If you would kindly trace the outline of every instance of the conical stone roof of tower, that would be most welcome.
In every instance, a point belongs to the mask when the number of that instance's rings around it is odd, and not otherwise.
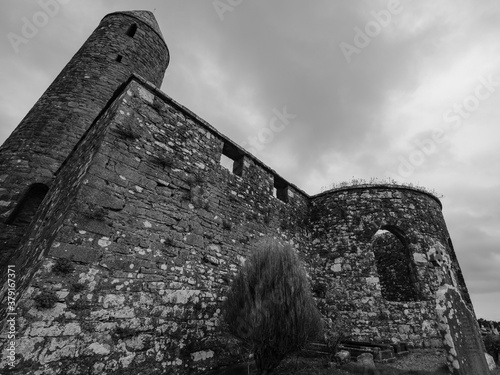
[[[147,24],[163,39],[164,39],[159,26],[153,13],[149,11],[141,10],[134,10],[132,11],[123,11],[115,12],[115,13],[128,15],[133,17]]]

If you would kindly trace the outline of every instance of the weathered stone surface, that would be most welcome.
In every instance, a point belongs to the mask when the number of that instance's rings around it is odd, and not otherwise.
[[[390,186],[369,186],[338,189],[310,196],[280,177],[277,173],[219,133],[216,129],[157,89],[160,83],[169,57],[153,16],[146,12],[119,12],[105,18],[92,36],[0,150],[0,241],[9,241],[17,271],[18,315],[16,374],[60,373],[75,374],[150,373],[195,374],[239,360],[241,349],[223,328],[221,307],[230,283],[257,241],[266,236],[292,243],[304,260],[315,291],[335,291],[338,295],[338,313],[351,323],[353,339],[411,343],[416,346],[433,346],[440,338],[436,317],[435,293],[446,280],[467,300],[468,295],[446,228],[438,198],[414,189]],[[49,189],[28,226],[16,230],[6,221],[22,199],[26,186],[39,178]],[[55,306],[44,308],[35,302],[42,293],[56,296]],[[65,273],[52,271],[60,257],[72,261]],[[221,154],[234,158],[235,168],[231,172],[220,165]],[[330,306],[322,305],[322,313],[330,315]],[[0,343],[2,351],[8,342],[3,336]],[[134,36],[129,35],[134,22],[137,27]],[[5,316],[5,298],[0,311]]]
[[[350,361],[351,359],[350,351],[342,350],[335,354],[335,359],[340,363],[346,363]]]
[[[8,194],[2,194],[0,206],[0,233],[4,232],[3,223],[21,197],[34,182],[42,183],[48,186],[52,184],[55,174],[99,114],[121,85],[134,73],[160,87],[169,59],[168,49],[160,33],[152,30],[149,25],[144,23],[147,12],[118,12],[106,16],[26,116],[0,149],[0,172],[2,188],[7,190]],[[126,34],[127,28],[134,24],[138,25],[138,29],[133,38]],[[92,155],[97,144],[87,151]],[[15,239],[19,244],[22,234]],[[1,274],[5,274],[4,269],[0,268]],[[57,2],[53,4],[58,9]]]
[[[495,370],[497,366],[496,365],[494,358],[490,354],[486,353],[485,352],[485,356],[488,367],[490,371]]]
[[[370,353],[364,353],[356,357],[356,362],[363,367],[363,370],[366,371],[375,370],[375,364],[373,359],[373,355]]]
[[[471,374],[488,375],[489,371],[485,356],[484,349],[477,321],[474,315],[470,310],[457,290],[452,286],[445,284],[440,289],[437,294],[437,310],[439,318],[439,328],[443,336],[443,342],[448,354],[447,358],[449,367],[454,375],[467,375]]]
[[[48,255],[55,258],[66,258],[76,262],[90,263],[94,263],[98,261],[102,255],[102,252],[95,248],[78,245],[55,243],[51,248]]]

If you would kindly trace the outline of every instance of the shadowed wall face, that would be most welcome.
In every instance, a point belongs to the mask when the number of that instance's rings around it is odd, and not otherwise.
[[[372,246],[375,257],[378,275],[379,275],[382,295],[386,300],[399,302],[410,301],[414,301],[419,299],[419,294],[417,288],[415,271],[407,247],[398,237],[389,231],[379,231],[374,237]]]
[[[9,218],[22,199],[24,193],[33,183],[42,183],[50,187],[53,181],[55,173],[115,93],[134,73],[160,87],[169,61],[169,52],[152,14],[144,11],[131,11],[114,13],[106,16],[49,87],[10,136],[0,148],[0,233],[7,233],[9,238],[5,240],[4,235],[0,234],[0,244],[5,243],[4,249],[0,248],[0,257],[9,259],[23,233],[10,226],[14,223]]]
[[[15,226],[22,227],[28,226],[31,222],[38,208],[42,202],[49,189],[47,185],[43,184],[32,184],[29,188],[18,205],[9,218],[6,223],[7,224]]]
[[[386,186],[340,188],[311,198],[310,230],[313,247],[310,255],[314,282],[323,284],[341,296],[340,314],[355,327],[352,333],[354,339],[362,341],[402,341],[425,347],[441,347],[442,342],[436,321],[435,294],[442,283],[444,275],[439,264],[433,261],[433,254],[446,251],[448,234],[439,201],[434,197],[416,190]]]
[[[63,366],[68,374],[138,372],[187,374],[239,360],[242,351],[223,329],[221,306],[231,279],[255,244],[263,235],[291,242],[302,251],[308,247],[305,226],[309,201],[305,194],[292,186],[287,187],[287,203],[273,195],[275,172],[242,154],[238,157],[241,176],[219,164],[223,150],[230,142],[187,110],[155,91],[143,81],[134,78],[92,127],[60,170],[29,231],[30,239],[22,242],[20,249],[18,289],[23,296],[19,302],[18,359],[17,370],[19,374],[30,374],[42,369],[54,373]],[[52,309],[37,305],[37,298],[44,292],[54,292],[58,298]],[[72,264],[63,275],[57,272],[56,263],[62,259]],[[33,331],[33,322],[46,328]]]

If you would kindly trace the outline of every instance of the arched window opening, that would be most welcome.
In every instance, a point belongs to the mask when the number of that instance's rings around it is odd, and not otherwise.
[[[372,240],[372,247],[374,252],[381,288],[382,296],[389,301],[403,302],[419,300],[420,296],[417,285],[416,271],[404,237],[401,232],[394,228],[391,229],[386,227],[376,232]]]
[[[137,25],[135,24],[131,24],[126,33],[126,35],[133,38],[137,30]]]
[[[38,208],[43,200],[49,189],[47,185],[40,183],[35,183],[30,186],[25,194],[6,222],[6,224],[17,226],[26,226],[30,224]]]

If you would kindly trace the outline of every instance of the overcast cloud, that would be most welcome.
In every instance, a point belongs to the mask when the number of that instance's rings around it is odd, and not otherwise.
[[[30,19],[42,9],[38,1],[9,0],[0,4],[1,63],[0,78],[0,144],[4,141],[105,15],[113,11],[138,9],[153,10],[171,52],[171,61],[162,88],[164,92],[199,115],[236,142],[251,149],[249,138],[258,136],[278,110],[290,114],[290,123],[270,141],[255,151],[256,155],[284,177],[310,194],[318,193],[322,186],[355,178],[388,177],[425,186],[442,194],[443,211],[478,317],[500,321],[500,210],[499,120],[500,116],[500,3],[496,0],[347,1],[248,0],[192,1],[125,1],[65,0],[46,25],[16,51],[6,35],[11,32],[22,35],[23,16]],[[366,38],[357,37],[359,29],[371,35]]]

